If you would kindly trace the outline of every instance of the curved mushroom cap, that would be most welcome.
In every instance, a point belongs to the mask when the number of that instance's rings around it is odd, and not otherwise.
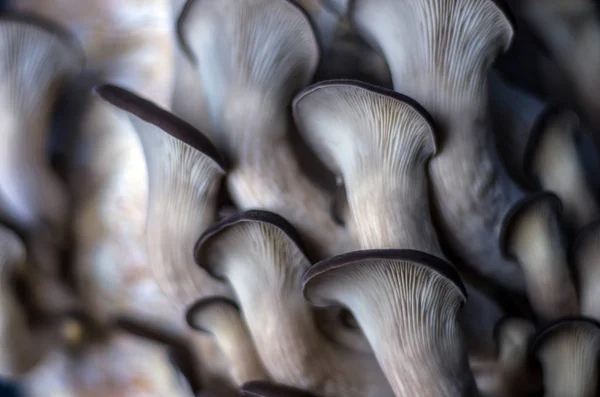
[[[317,326],[312,308],[302,299],[301,286],[301,277],[311,264],[302,253],[300,236],[286,220],[273,213],[255,210],[236,214],[209,228],[199,240],[196,249],[196,262],[215,277],[227,279],[235,292],[259,355],[273,381],[329,396],[343,395],[352,396],[379,394],[390,390],[371,355],[354,351],[353,346],[341,347],[324,338]],[[343,331],[340,324],[332,324],[337,327],[331,336],[339,342],[334,333]]]
[[[55,240],[60,240],[67,222],[67,195],[59,179],[49,167],[49,160],[46,151],[51,123],[51,113],[65,84],[83,69],[83,57],[79,47],[71,37],[61,29],[46,21],[27,16],[3,15],[0,19],[0,72],[3,77],[0,89],[0,99],[3,104],[3,128],[0,132],[0,216],[21,228],[39,233],[42,229]]]
[[[532,340],[531,351],[540,362],[542,367],[545,396],[553,397],[566,396],[595,396],[598,391],[598,357],[600,353],[600,324],[588,318],[580,317],[572,317],[559,320],[539,330]]]
[[[231,375],[235,384],[239,386],[248,381],[266,379],[268,376],[259,358],[248,330],[236,303],[228,298],[220,297],[207,297],[196,302],[187,309],[186,318],[188,325],[198,331],[211,334],[216,340],[219,347],[230,361]]]
[[[188,124],[154,104],[124,89],[110,85],[102,85],[95,90],[107,102],[127,112],[142,141],[149,175],[149,197],[146,235],[149,261],[156,280],[167,295],[175,299],[177,304],[186,305],[201,296],[217,293],[227,293],[226,287],[217,283],[195,266],[193,256],[193,248],[197,238],[216,218],[216,209],[220,184],[225,172],[217,150],[201,133]]]
[[[532,130],[524,156],[524,173],[534,179],[541,188],[556,193],[564,205],[564,218],[572,230],[579,230],[590,222],[600,218],[600,208],[589,184],[586,179],[586,173],[576,143],[580,121],[576,114],[567,110],[555,108],[551,108],[539,117]]]
[[[595,222],[583,229],[579,234],[573,244],[572,251],[572,256],[578,279],[579,295],[581,310],[582,315],[594,318],[600,322],[600,222]]]
[[[294,388],[288,386],[265,382],[248,382],[241,387],[242,395],[248,397],[316,397],[315,395],[306,391]]]
[[[575,288],[571,278],[565,245],[559,218],[562,210],[561,200],[555,195],[546,191],[528,196],[516,203],[506,215],[502,226],[500,241],[503,252],[508,256],[516,259],[524,270],[529,298],[536,313],[545,320],[551,320],[562,316],[577,314],[579,310]]]
[[[295,120],[304,137],[329,168],[343,178],[352,215],[349,226],[360,248],[384,248],[409,247],[436,254],[440,253],[432,223],[423,220],[429,218],[429,208],[427,194],[426,162],[436,152],[436,147],[431,118],[425,110],[413,100],[397,93],[358,82],[344,81],[330,81],[311,86],[296,97],[293,104]]]
[[[24,264],[26,255],[24,243],[16,234],[0,225],[0,352],[0,376],[14,376],[22,374],[34,367],[40,361],[42,354],[41,349],[36,344],[28,328],[27,321],[23,308],[19,303],[15,295],[14,276]]]
[[[457,321],[458,312],[466,300],[466,290],[456,270],[444,260],[422,252],[411,250],[373,250],[353,252],[322,261],[312,266],[303,276],[303,295],[315,306],[341,305],[349,308],[366,335],[381,366],[396,395],[461,396],[475,391],[474,380],[469,369],[464,345]],[[430,381],[433,376],[436,380],[435,384]]]

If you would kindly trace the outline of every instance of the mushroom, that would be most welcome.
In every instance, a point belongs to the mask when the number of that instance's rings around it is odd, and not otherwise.
[[[47,21],[28,16],[2,15],[0,21],[0,53],[2,57],[0,65],[3,82],[0,92],[4,106],[4,126],[0,133],[0,218],[22,231],[30,250],[30,257],[40,270],[50,274],[54,269],[57,254],[65,242],[68,211],[68,200],[65,186],[50,166],[50,159],[46,152],[48,143],[53,109],[65,85],[81,72],[83,65],[83,57],[76,42],[60,28]]]
[[[298,389],[287,386],[265,382],[257,381],[245,383],[241,388],[242,395],[248,397],[316,397],[314,394]]]
[[[227,280],[234,290],[242,313],[262,362],[273,381],[327,396],[389,396],[391,391],[371,354],[355,351],[351,347],[332,342],[322,334],[316,324],[312,309],[301,297],[301,276],[311,265],[302,252],[302,240],[297,231],[284,219],[273,213],[255,210],[236,214],[210,227],[199,240],[195,252],[197,263],[217,278]]]
[[[248,381],[257,380],[265,380],[269,378],[258,356],[246,325],[235,302],[227,298],[219,297],[206,297],[192,304],[187,311],[186,318],[190,327],[201,332],[211,334],[229,361],[231,376],[235,385],[240,386]]]
[[[531,339],[535,333],[535,328],[534,324],[527,320],[522,318],[508,316],[503,318],[498,322],[494,331],[494,335],[497,347],[497,363],[500,380],[501,395],[509,397],[520,396],[528,396],[533,393],[538,392],[541,388],[541,379],[529,356],[529,349]]]
[[[546,192],[541,192],[526,197],[515,204],[505,217],[500,240],[501,249],[508,257],[513,258],[520,264],[524,271],[529,299],[536,314],[546,321],[569,315],[577,314],[579,310],[576,291],[570,274],[564,238],[560,224],[560,217],[562,209],[561,201],[556,195]]]
[[[319,48],[310,23],[300,8],[287,0],[214,0],[202,1],[190,0],[181,15],[178,24],[180,40],[197,67],[205,96],[209,100],[211,130],[208,134],[214,137],[218,147],[231,162],[227,186],[235,204],[242,209],[263,209],[276,212],[290,220],[302,233],[311,252],[318,257],[325,257],[344,250],[345,238],[342,228],[336,224],[330,215],[331,197],[303,175],[287,136],[291,122],[287,107],[294,94],[312,79],[319,60]]]
[[[439,219],[440,236],[465,264],[475,269],[482,275],[517,293],[524,291],[523,275],[517,264],[506,260],[498,250],[497,235],[503,215],[520,196],[520,192],[497,161],[492,134],[488,132],[486,79],[489,67],[499,53],[507,49],[515,32],[508,16],[492,0],[467,0],[459,2],[448,0],[397,1],[393,0],[356,0],[350,6],[349,17],[358,31],[375,48],[379,49],[386,59],[390,68],[395,90],[414,99],[429,111],[435,122],[441,150],[428,164],[434,200],[432,204]]]
[[[341,255],[319,262],[306,271],[303,277],[303,294],[308,301],[317,306],[343,305],[351,311],[372,346],[374,353],[396,396],[478,396],[477,388],[467,360],[467,353],[457,319],[459,310],[466,300],[466,290],[457,271],[443,259],[421,251],[404,249],[399,250],[377,250],[357,251]]]
[[[218,284],[193,264],[193,248],[197,238],[216,218],[217,199],[221,181],[225,173],[219,155],[208,139],[190,125],[155,104],[119,87],[107,84],[96,88],[96,92],[107,102],[126,112],[139,135],[144,149],[149,179],[149,197],[146,234],[149,264],[157,281],[165,294],[173,300],[176,307],[186,306],[201,296],[228,292],[225,286]]]
[[[600,349],[600,324],[590,319],[581,317],[561,319],[539,330],[533,339],[531,348],[532,352],[539,361],[541,365],[543,373],[544,396],[551,397],[567,396],[578,397],[592,397],[597,395],[598,389],[598,357]]]
[[[589,223],[600,218],[600,207],[597,202],[591,187],[586,179],[585,169],[580,155],[577,148],[577,131],[579,127],[579,119],[576,114],[570,111],[555,108],[549,110],[539,117],[529,139],[523,162],[525,173],[534,179],[541,188],[556,193],[564,205],[564,218],[571,230],[577,231]]]
[[[599,282],[600,278],[600,222],[595,222],[586,227],[580,232],[575,241],[572,248],[572,252],[573,262],[576,270],[579,292],[580,305],[582,314],[600,321],[600,286]]]
[[[19,301],[15,288],[15,277],[23,270],[26,255],[24,243],[15,233],[4,227],[0,226],[0,345],[0,376],[7,377],[17,376],[27,372],[41,360],[43,355],[43,350],[35,336],[31,331],[25,309]]]
[[[316,84],[306,89],[295,98],[293,105],[294,118],[302,135],[321,159],[343,182],[347,196],[346,224],[356,249],[414,248],[442,257],[442,253],[431,221],[427,188],[426,163],[436,151],[436,146],[431,118],[423,108],[411,99],[397,93],[358,82],[344,81],[330,81]],[[461,316],[461,324],[468,335],[469,342],[477,354],[485,353],[491,356],[492,331],[494,325],[502,314],[498,306],[473,288],[469,287],[471,298]]]

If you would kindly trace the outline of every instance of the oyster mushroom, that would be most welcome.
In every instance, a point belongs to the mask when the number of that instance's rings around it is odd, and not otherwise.
[[[52,112],[64,87],[80,73],[83,66],[83,56],[76,42],[64,31],[50,22],[29,16],[9,15],[0,16],[0,68],[3,78],[0,93],[4,106],[3,127],[0,133],[0,218],[22,231],[30,248],[30,258],[47,273],[54,271],[57,251],[63,248],[68,218],[68,198],[65,186],[50,166],[50,159],[46,152],[50,132]]]
[[[577,275],[581,313],[582,315],[590,317],[600,321],[600,284],[598,280],[600,279],[600,222],[595,222],[580,232],[573,245],[572,250],[572,256]]]
[[[149,186],[149,196],[146,235],[147,241],[148,257],[155,279],[177,307],[186,306],[201,296],[227,292],[226,287],[213,280],[193,263],[193,247],[198,237],[216,218],[217,199],[221,181],[225,173],[219,154],[209,140],[190,125],[155,104],[119,87],[111,85],[102,85],[95,90],[104,100],[127,113],[140,136],[148,168]]]
[[[182,43],[197,67],[204,93],[210,107],[210,133],[219,148],[232,162],[227,181],[227,186],[235,204],[242,209],[264,209],[281,214],[297,227],[307,241],[308,247],[316,257],[325,257],[344,250],[345,238],[342,228],[333,221],[329,209],[332,198],[304,176],[287,137],[291,123],[288,106],[294,94],[311,81],[319,60],[319,49],[310,22],[299,7],[286,0],[190,0],[179,18],[179,33]]]
[[[521,195],[497,160],[492,135],[488,130],[486,80],[489,67],[497,55],[508,48],[514,33],[513,27],[507,15],[492,0],[469,0],[458,2],[450,0],[428,0],[406,1],[384,0],[356,0],[350,5],[349,17],[355,27],[373,47],[379,49],[386,59],[390,68],[395,90],[414,99],[429,111],[435,122],[441,150],[428,164],[434,200],[432,204],[439,219],[441,236],[452,250],[468,265],[483,275],[514,291],[524,291],[523,275],[517,264],[504,259],[498,248],[497,235],[504,214]]]
[[[316,397],[315,395],[305,391],[283,385],[281,385],[265,382],[256,381],[252,382],[248,382],[241,387],[241,392],[243,396],[250,397]]]
[[[579,310],[576,291],[570,275],[566,248],[560,222],[562,207],[560,199],[552,193],[542,192],[528,196],[516,203],[505,217],[500,242],[503,252],[508,256],[515,259],[521,266],[525,274],[529,299],[536,314],[546,321],[569,315],[577,314]]]
[[[565,396],[582,397],[589,397],[596,396],[598,391],[598,357],[600,349],[600,325],[595,321],[585,318],[563,318],[538,331],[532,342],[531,351],[540,362],[543,372],[544,396],[553,397]]]
[[[559,109],[550,109],[538,119],[532,131],[525,153],[523,166],[526,174],[534,179],[542,189],[554,192],[562,201],[564,208],[563,216],[570,229],[577,231],[589,223],[600,218],[600,208],[590,185],[587,181],[585,169],[577,147],[577,131],[579,127],[579,119],[576,114],[570,111]]]
[[[396,396],[478,396],[477,388],[469,366],[466,349],[458,323],[458,313],[466,299],[466,291],[456,270],[444,260],[421,251],[406,249],[402,250],[378,250],[356,251],[331,258],[313,265],[303,276],[303,295],[315,306],[342,305],[350,309],[372,346],[374,353]]]
[[[219,297],[207,297],[196,302],[188,308],[186,318],[190,327],[198,331],[211,334],[216,340],[218,345],[229,360],[231,374],[234,384],[238,386],[253,380],[267,380],[268,376],[258,356],[246,325],[236,303],[230,299]]]
[[[343,346],[325,338],[317,326],[312,309],[301,297],[301,277],[311,264],[302,253],[300,235],[286,220],[273,213],[262,211],[247,211],[232,216],[210,227],[199,240],[195,251],[197,263],[216,277],[227,280],[234,290],[242,313],[256,347],[257,352],[269,375],[273,381],[327,396],[390,396],[389,387],[371,354],[353,351],[350,346]]]

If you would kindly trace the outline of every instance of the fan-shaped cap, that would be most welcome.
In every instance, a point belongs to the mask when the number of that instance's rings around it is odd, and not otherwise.
[[[248,397],[316,397],[314,394],[292,387],[272,383],[255,381],[256,382],[249,382],[243,385],[241,389],[242,395]]]

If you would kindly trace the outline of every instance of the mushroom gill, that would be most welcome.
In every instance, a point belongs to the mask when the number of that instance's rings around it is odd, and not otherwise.
[[[500,244],[504,253],[518,262],[524,271],[528,296],[534,310],[539,317],[545,321],[579,313],[579,308],[576,291],[570,274],[567,249],[566,249],[560,221],[562,207],[560,199],[552,193],[542,192],[525,197],[515,204],[506,216],[501,233]]]
[[[590,317],[600,321],[600,222],[596,222],[591,224],[582,230],[577,237],[573,245],[572,250],[573,265],[575,266],[578,283],[580,306],[582,315]]]
[[[228,281],[235,293],[245,320],[259,355],[271,379],[276,382],[303,389],[326,396],[390,396],[391,391],[371,354],[354,351],[349,347],[333,343],[323,335],[317,326],[312,308],[302,299],[301,286],[302,274],[311,266],[301,250],[302,243],[298,233],[286,220],[275,214],[263,211],[247,211],[232,216],[214,225],[203,234],[196,247],[196,262],[214,276]]]
[[[188,325],[197,331],[210,334],[229,361],[230,374],[234,385],[239,386],[247,382],[255,380],[267,380],[268,376],[259,358],[248,330],[236,303],[228,298],[216,297],[206,297],[192,304],[187,310],[186,317]]]
[[[576,231],[593,221],[600,219],[600,207],[594,196],[592,188],[586,179],[586,171],[577,147],[579,119],[575,113],[567,110],[552,108],[541,115],[533,128],[528,142],[523,164],[526,175],[534,179],[542,189],[554,192],[560,199],[564,207],[563,216],[566,223],[572,231]]]
[[[211,131],[207,133],[214,138],[218,147],[230,159],[232,164],[227,180],[227,186],[236,205],[243,209],[264,209],[278,213],[290,220],[304,236],[312,253],[319,257],[325,257],[344,250],[344,230],[334,222],[329,211],[331,198],[304,175],[294,155],[288,136],[291,124],[288,106],[294,94],[309,83],[314,74],[319,61],[319,49],[310,22],[298,6],[286,0],[190,0],[179,18],[179,33],[181,41],[198,69],[202,87],[209,104]]]
[[[426,108],[435,121],[440,150],[428,164],[434,200],[432,204],[439,219],[441,236],[462,260],[481,274],[515,291],[524,291],[523,277],[518,265],[505,259],[498,248],[497,235],[503,215],[521,195],[498,162],[492,135],[488,129],[488,97],[486,83],[488,70],[498,54],[507,49],[513,37],[514,30],[506,14],[491,0],[421,0],[407,1],[385,0],[355,0],[350,7],[349,16],[356,28],[373,47],[381,51],[389,64],[395,90],[413,98]]]
[[[319,262],[308,269],[303,278],[303,295],[315,306],[343,305],[351,311],[368,339],[376,357],[396,396],[428,396],[432,397],[477,396],[478,392],[468,363],[466,347],[458,324],[458,313],[466,300],[466,291],[456,270],[444,260],[421,251],[406,249],[402,250],[376,250],[351,252]]]
[[[600,352],[600,324],[592,320],[583,318],[567,318],[561,319],[539,330],[532,341],[532,352],[541,364],[545,397],[592,397],[598,394],[598,356]]]
[[[221,285],[195,266],[192,254],[194,245],[198,237],[216,218],[216,210],[219,188],[225,172],[216,149],[200,132],[162,108],[120,87],[109,85],[97,87],[97,92],[104,100],[127,113],[140,137],[144,149],[149,181],[149,196],[146,233],[149,265],[157,282],[176,307],[185,307],[202,296],[227,292],[226,286]]]

